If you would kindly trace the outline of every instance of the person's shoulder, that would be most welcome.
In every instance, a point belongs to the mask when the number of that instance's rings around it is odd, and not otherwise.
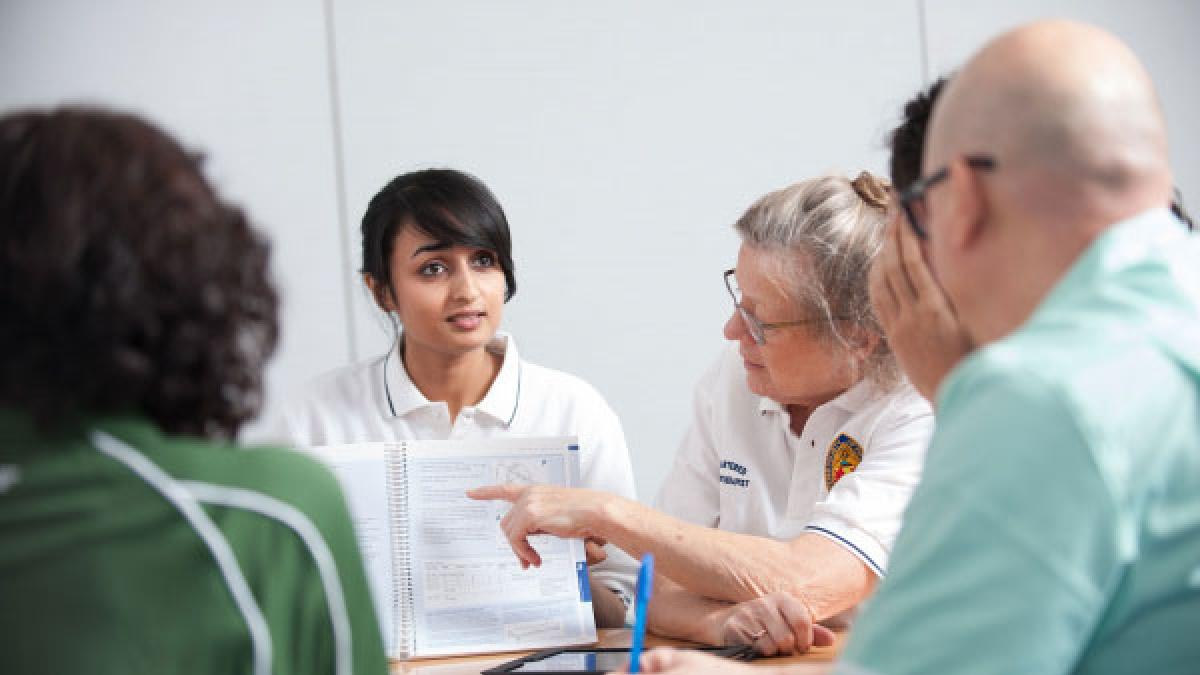
[[[931,404],[919,394],[907,380],[903,379],[886,387],[869,381],[862,406],[854,412],[848,423],[868,430],[869,444],[874,445],[881,443],[890,444],[905,438],[907,443],[924,447],[933,433],[934,415]]]
[[[1170,428],[1179,423],[1193,424],[1196,416],[1191,407],[1178,405],[1178,401],[1196,397],[1200,391],[1200,372],[1195,361],[1190,361],[1166,341],[1180,334],[1158,335],[1143,325],[1123,325],[1112,331],[1092,332],[1084,322],[1046,324],[1023,330],[977,351],[954,374],[945,396],[938,400],[958,408],[984,405],[979,399],[984,397],[1030,423],[1050,426],[1069,422],[1080,434],[1098,444],[1101,436],[1116,434],[1132,443],[1149,428]],[[947,412],[951,409],[942,404],[938,412]]]
[[[983,392],[1003,393],[1008,395],[1041,396],[1049,395],[1056,386],[1057,374],[1062,363],[1055,360],[1053,353],[1039,348],[1031,348],[1024,339],[1010,338],[981,347],[969,354],[948,374],[947,379],[939,393],[939,413],[944,415],[947,410],[962,402],[969,402]],[[1053,352],[1066,352],[1056,348]]]
[[[184,436],[164,436],[159,447],[150,450],[174,479],[180,481],[206,500],[257,508],[284,521],[288,509],[295,509],[312,521],[325,533],[328,527],[341,527],[346,506],[338,481],[331,471],[316,459],[302,452],[273,446],[244,446]]]
[[[1122,385],[1117,368],[1069,343],[1044,339],[1041,335],[1013,335],[975,350],[949,374],[938,398],[938,431],[975,437],[979,447],[1018,435],[1038,435],[1071,445],[1086,446],[1090,419],[1102,419],[1103,415],[1095,405],[1101,396],[1113,396]],[[1099,389],[1085,383],[1090,379]]]
[[[1155,341],[1136,331],[1127,331],[1117,334],[1097,335],[1078,325],[1062,322],[1029,327],[976,350],[951,372],[940,400],[966,398],[984,391],[1002,392],[1008,396],[1032,399],[1060,398],[1085,400],[1097,394],[1112,394],[1123,388],[1133,388],[1146,381],[1145,374],[1151,372],[1163,374],[1174,369],[1172,360]]]
[[[358,362],[332,369],[316,376],[304,383],[288,396],[282,406],[283,415],[290,429],[305,428],[316,418],[324,419],[328,415],[358,414],[378,393],[383,387],[383,372],[385,356],[376,356]]]
[[[358,419],[368,411],[385,405],[383,374],[385,356],[381,355],[355,363],[333,369],[315,377],[291,392],[270,413],[263,431],[255,437],[304,447],[345,441],[342,431],[349,422]]]
[[[607,401],[597,388],[580,376],[560,370],[532,362],[522,358],[520,362],[520,383],[523,393],[554,399],[563,404],[574,405],[600,406],[606,409],[610,408]]]
[[[923,397],[908,380],[903,378],[889,386],[883,387],[876,385],[872,385],[873,390],[862,410],[868,415],[898,417],[924,417],[933,415],[933,410],[930,402]]]
[[[376,356],[330,370],[312,378],[301,387],[297,400],[344,400],[359,397],[379,384],[383,371],[384,356]]]

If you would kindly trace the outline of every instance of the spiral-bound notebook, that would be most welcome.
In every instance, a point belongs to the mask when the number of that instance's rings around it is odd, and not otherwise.
[[[563,437],[364,443],[313,448],[311,452],[330,465],[341,482],[354,522],[389,657],[398,659],[507,651],[593,643],[596,636],[583,542],[544,536],[530,538],[544,561],[539,568],[522,569],[497,524],[508,508],[507,503],[472,501],[463,494],[470,488],[499,483],[578,485],[579,469],[577,440]]]

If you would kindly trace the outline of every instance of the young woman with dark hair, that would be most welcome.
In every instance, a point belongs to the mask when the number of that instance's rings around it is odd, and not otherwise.
[[[579,378],[520,359],[513,337],[499,330],[505,303],[516,291],[509,226],[499,202],[482,182],[466,173],[444,168],[402,174],[384,186],[370,202],[362,221],[362,276],[374,299],[394,327],[395,340],[386,353],[315,379],[284,411],[285,435],[300,446],[408,439],[456,439],[507,436],[578,436],[581,448],[581,481],[584,487],[634,498],[631,464],[619,420],[600,394]],[[598,626],[622,626],[636,566],[623,551],[588,543],[593,600]]]
[[[267,279],[269,248],[238,209],[222,201],[200,172],[199,161],[162,132],[136,117],[82,107],[0,116],[0,440],[0,636],[0,673],[238,672],[243,673],[385,673],[386,664],[361,559],[341,492],[330,472],[302,454],[280,449],[241,450],[228,442],[260,408],[262,369],[277,340],[276,294]]]

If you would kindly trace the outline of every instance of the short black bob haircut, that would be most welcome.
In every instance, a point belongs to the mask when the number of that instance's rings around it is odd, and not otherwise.
[[[415,227],[442,245],[455,245],[487,249],[495,252],[506,279],[506,301],[512,298],[517,288],[511,251],[511,239],[509,227],[504,211],[491,191],[476,177],[461,171],[450,169],[429,169],[402,174],[390,181],[371,200],[361,222],[362,244],[362,273],[368,274],[390,292],[394,292],[391,279],[390,262],[396,236],[403,227]]]
[[[133,415],[151,420],[164,432],[230,439],[262,406],[262,369],[277,340],[277,295],[268,278],[269,248],[238,208],[223,201],[201,173],[200,160],[167,135],[139,117],[96,108],[66,107],[16,112],[0,117],[0,349],[0,407],[28,414],[42,430],[67,431],[104,415]]]

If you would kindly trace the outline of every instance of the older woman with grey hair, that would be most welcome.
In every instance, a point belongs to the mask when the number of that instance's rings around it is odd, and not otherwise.
[[[603,492],[542,486],[495,486],[472,491],[473,498],[510,500],[515,505],[501,523],[516,554],[526,565],[541,563],[526,537],[536,533],[608,541],[636,556],[654,552],[658,577],[649,620],[654,632],[710,644],[753,643],[763,654],[790,653],[829,641],[831,636],[818,622],[837,622],[870,593],[886,568],[888,555],[909,496],[918,481],[934,419],[928,405],[902,377],[868,299],[868,272],[883,242],[888,198],[887,185],[865,171],[853,180],[831,173],[762,196],[734,225],[742,241],[736,267],[723,273],[733,308],[723,331],[731,343],[701,380],[695,391],[694,417],[654,509]]]

